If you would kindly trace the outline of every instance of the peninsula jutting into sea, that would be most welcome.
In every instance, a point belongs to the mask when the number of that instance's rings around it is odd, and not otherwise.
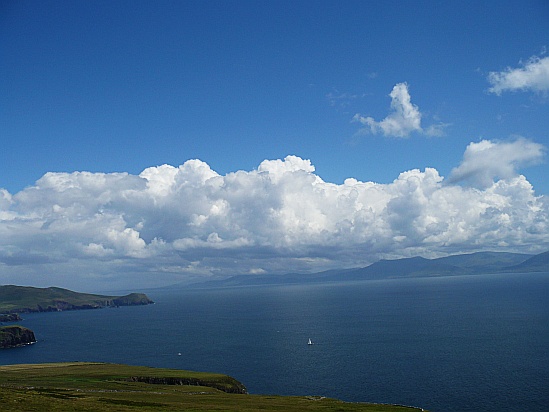
[[[144,294],[140,293],[133,293],[123,296],[112,296],[81,293],[57,287],[39,288],[25,286],[5,285],[0,287],[0,322],[16,322],[22,320],[19,313],[48,312],[74,310],[97,309],[109,307],[144,305],[155,303]],[[0,326],[0,348],[10,348],[35,343],[36,341],[33,330],[17,325]]]
[[[123,296],[113,296],[82,293],[76,292],[66,289],[56,287],[38,288],[26,286],[5,285],[0,287],[0,314],[17,313],[45,312],[71,310],[94,309],[107,307],[145,305],[155,303],[142,293],[133,293]]]

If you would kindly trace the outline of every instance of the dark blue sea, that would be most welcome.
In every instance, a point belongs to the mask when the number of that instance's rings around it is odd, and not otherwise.
[[[419,406],[435,412],[498,411],[549,411],[549,273],[425,278],[308,285],[264,286],[198,290],[175,288],[145,292],[157,303],[149,306],[25,315],[22,324],[34,330],[39,343],[26,347],[0,351],[0,364],[70,361],[100,361],[217,372],[228,374],[243,382],[251,393],[291,395],[321,395],[352,401],[391,403]],[[315,345],[306,345],[310,337]]]

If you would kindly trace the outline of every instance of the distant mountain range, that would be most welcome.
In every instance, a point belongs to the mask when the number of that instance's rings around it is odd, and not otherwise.
[[[484,274],[501,273],[549,272],[549,251],[536,255],[500,252],[481,252],[448,256],[443,258],[429,259],[418,257],[389,260],[381,260],[367,267],[350,269],[332,270],[309,274],[290,273],[281,275],[266,274],[258,275],[239,275],[220,280],[215,280],[189,285],[189,287],[219,287],[242,286],[277,284],[290,284],[332,282],[398,278],[426,277],[433,276],[478,275]]]

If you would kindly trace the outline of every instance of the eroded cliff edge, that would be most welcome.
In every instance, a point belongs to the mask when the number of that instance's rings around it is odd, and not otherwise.
[[[0,327],[0,348],[4,349],[28,345],[36,342],[35,336],[32,330],[18,325],[13,325],[9,326],[4,326]]]

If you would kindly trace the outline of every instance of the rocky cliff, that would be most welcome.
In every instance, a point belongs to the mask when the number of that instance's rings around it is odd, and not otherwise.
[[[35,336],[32,330],[16,325],[11,326],[6,326],[0,327],[0,348],[9,348],[27,345],[31,344],[36,342]]]
[[[125,306],[142,305],[146,305],[154,303],[153,301],[148,298],[145,294],[141,293],[131,293],[131,294],[113,299],[111,304],[108,306]]]
[[[22,320],[18,313],[11,313],[9,314],[0,314],[0,322],[14,322]]]
[[[247,390],[245,386],[232,377],[226,376],[220,380],[215,380],[209,379],[207,380],[190,377],[182,378],[178,377],[138,376],[134,376],[127,379],[130,382],[140,382],[149,384],[164,385],[187,385],[212,387],[227,393],[232,393],[247,394]]]

